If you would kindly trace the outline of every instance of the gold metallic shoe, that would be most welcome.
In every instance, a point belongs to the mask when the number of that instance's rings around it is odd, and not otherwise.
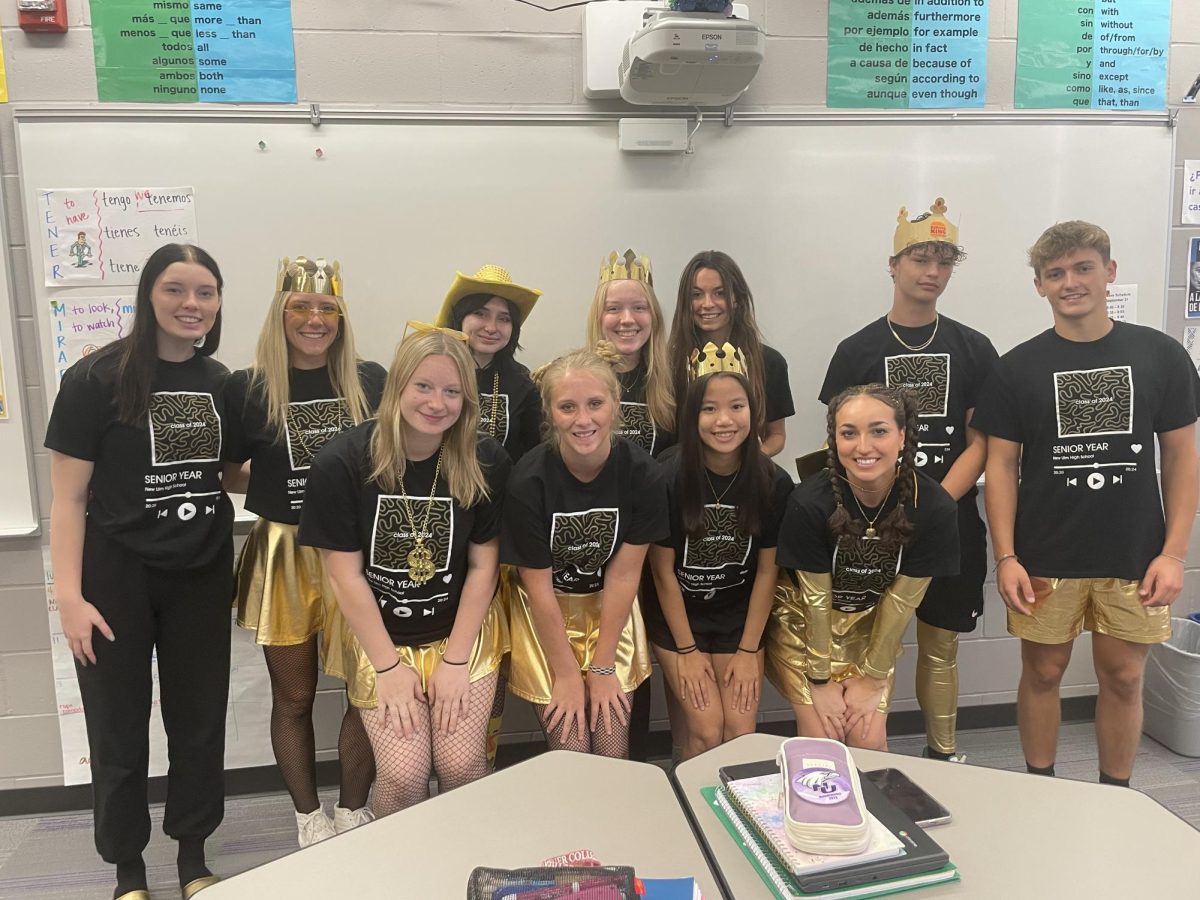
[[[115,899],[117,900],[151,900],[151,896],[148,890],[144,889],[138,889],[126,892]]]
[[[189,900],[204,889],[209,887],[215,884],[221,880],[219,876],[210,874],[193,880],[184,885],[181,890],[183,900]]]

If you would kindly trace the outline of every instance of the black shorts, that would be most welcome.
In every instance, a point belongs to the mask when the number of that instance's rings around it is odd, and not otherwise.
[[[699,651],[706,653],[731,654],[737,652],[743,633],[749,603],[729,605],[706,604],[702,605],[689,603],[685,594],[685,606],[694,640]],[[654,645],[673,652],[677,650],[675,641],[657,603],[649,602],[644,604],[643,616],[649,641]]]
[[[972,632],[983,612],[983,586],[987,571],[987,551],[986,528],[978,512],[977,492],[973,490],[958,502],[958,524],[960,543],[960,571],[959,575],[934,578],[916,614],[919,619],[929,625],[957,632]]]

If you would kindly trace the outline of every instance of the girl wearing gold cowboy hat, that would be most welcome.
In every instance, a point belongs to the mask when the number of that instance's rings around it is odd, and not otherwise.
[[[508,452],[514,462],[539,442],[541,419],[539,399],[528,369],[513,358],[518,348],[521,329],[542,292],[515,284],[506,269],[489,264],[482,266],[472,277],[457,272],[434,324],[461,331],[468,336],[468,344],[474,363],[480,402],[479,432],[498,441]]]
[[[335,434],[365,421],[377,409],[386,372],[381,365],[357,358],[338,262],[302,257],[281,259],[274,296],[259,337],[253,365],[230,376],[226,389],[228,459],[237,463],[252,462],[248,482],[240,471],[226,476],[225,489],[246,493],[246,508],[259,515],[237,562],[235,593],[238,625],[253,632],[264,653],[272,687],[271,737],[278,767],[295,806],[300,848],[371,820],[366,801],[374,775],[370,747],[357,711],[350,706],[343,717],[338,743],[342,787],[332,822],[324,813],[317,793],[312,712],[318,674],[317,632],[324,631],[327,648],[336,603],[317,550],[297,544],[296,535],[307,476],[317,451]]]

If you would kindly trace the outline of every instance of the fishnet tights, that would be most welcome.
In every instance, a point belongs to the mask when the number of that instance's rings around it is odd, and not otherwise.
[[[263,647],[272,689],[271,738],[276,761],[295,808],[302,813],[314,812],[320,805],[317,793],[315,765],[315,744],[312,715],[317,679],[317,639],[315,635],[302,644]],[[373,760],[367,739],[356,709],[348,707],[341,726],[338,745],[341,768],[341,790],[339,802],[345,808],[356,809],[365,805],[374,775]]]
[[[459,719],[454,734],[439,733],[431,727],[430,710],[427,704],[418,704],[415,717],[416,736],[405,739],[391,730],[381,709],[360,709],[361,719],[374,753],[377,775],[371,804],[375,817],[382,817],[428,798],[428,784],[431,770],[437,773],[440,791],[450,790],[478,779],[487,773],[486,734],[498,675],[494,672],[470,685],[468,715]]]
[[[612,758],[627,759],[629,755],[629,724],[622,725],[614,717],[612,723],[612,734],[607,734],[602,721],[597,728],[580,738],[577,727],[573,727],[569,739],[564,739],[563,735],[565,723],[560,723],[552,733],[546,727],[546,705],[532,704],[542,726],[548,749],[588,753]],[[625,694],[628,701],[632,701],[633,691]]]

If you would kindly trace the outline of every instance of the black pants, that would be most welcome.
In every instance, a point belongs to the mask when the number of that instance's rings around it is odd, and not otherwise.
[[[85,540],[82,579],[82,595],[101,612],[116,637],[111,643],[98,632],[92,633],[96,664],[76,667],[81,689],[90,750],[96,849],[107,862],[116,863],[138,858],[150,839],[147,785],[149,751],[148,726],[151,707],[151,659],[157,657],[162,717],[168,741],[169,772],[164,830],[171,838],[207,838],[223,819],[225,722],[229,688],[232,575],[232,543],[223,549],[212,563],[202,569],[168,571],[148,568],[139,558],[90,526]]]

